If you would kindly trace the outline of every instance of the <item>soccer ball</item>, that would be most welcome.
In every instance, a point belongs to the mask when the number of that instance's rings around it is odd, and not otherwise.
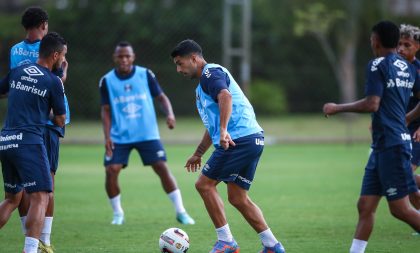
[[[185,253],[188,251],[189,247],[189,238],[186,232],[178,228],[169,228],[162,233],[159,240],[159,244],[160,252],[165,253]]]

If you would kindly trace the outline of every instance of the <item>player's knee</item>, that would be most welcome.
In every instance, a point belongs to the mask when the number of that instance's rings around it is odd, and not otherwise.
[[[119,173],[121,169],[121,167],[119,166],[110,165],[106,167],[106,175],[109,177],[113,177],[118,176]]]
[[[207,192],[211,190],[211,187],[208,185],[204,183],[199,180],[195,183],[195,187],[198,192],[202,193]]]
[[[366,202],[362,201],[359,200],[358,204],[357,205],[358,212],[360,217],[369,217],[374,215],[375,213],[375,211],[371,208],[370,207]]]
[[[229,203],[235,207],[239,207],[244,206],[248,204],[248,202],[247,198],[241,197],[243,196],[238,196],[234,194],[228,194],[228,199]]]

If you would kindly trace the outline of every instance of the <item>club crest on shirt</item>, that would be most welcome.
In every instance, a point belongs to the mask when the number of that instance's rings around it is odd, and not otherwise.
[[[124,86],[124,90],[127,92],[131,92],[132,90],[132,85],[131,84],[127,84]]]

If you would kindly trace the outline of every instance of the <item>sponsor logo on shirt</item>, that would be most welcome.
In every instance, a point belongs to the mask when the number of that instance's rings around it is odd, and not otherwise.
[[[264,146],[264,140],[259,138],[256,138],[255,140],[255,144],[258,145]]]
[[[30,50],[32,51],[26,50],[23,48],[14,48],[13,52],[12,53],[13,55],[17,55],[29,57],[38,58],[39,56],[39,52],[35,50]]]
[[[407,63],[403,61],[399,60],[397,60],[393,63],[394,65],[394,66],[398,67],[401,71],[405,71],[408,67]]]
[[[20,134],[8,135],[4,136],[0,136],[0,142],[8,141],[17,140],[22,140],[23,138],[23,133],[18,133]]]
[[[30,76],[42,76],[44,75],[41,70],[40,70],[35,66],[29,66],[31,67],[24,68],[23,71]]]
[[[134,103],[130,103],[128,104],[121,110],[127,114],[126,116],[129,118],[136,118],[141,116],[141,114],[137,112],[140,111],[142,108],[142,106]]]
[[[373,72],[377,70],[377,65],[378,67],[379,63],[385,59],[384,57],[381,57],[376,59],[372,62],[371,71],[372,72]]]
[[[134,94],[136,95],[124,96],[119,96],[114,98],[113,101],[115,104],[126,103],[133,102],[139,100],[145,100],[147,99],[147,95],[145,94]]]
[[[6,150],[14,148],[18,148],[20,146],[17,144],[10,144],[6,145],[0,145],[0,150]]]
[[[45,97],[46,93],[47,93],[47,89],[41,90],[37,88],[33,84],[32,86],[23,84],[19,81],[16,82],[16,84],[14,80],[10,83],[10,88],[27,92],[43,97]]]
[[[396,80],[389,79],[387,83],[387,88],[400,87],[405,88],[412,89],[414,85],[414,82],[410,82],[409,80],[402,80],[398,78],[394,79]]]
[[[405,133],[401,133],[401,137],[403,141],[410,141],[411,139],[411,138],[410,134]]]

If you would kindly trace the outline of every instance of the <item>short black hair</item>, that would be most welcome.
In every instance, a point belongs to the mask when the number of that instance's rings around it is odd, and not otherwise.
[[[202,56],[202,49],[200,45],[198,43],[191,39],[186,39],[177,44],[177,46],[173,49],[171,53],[171,57],[174,58],[178,56],[184,56],[188,55],[192,53],[196,53]]]
[[[400,33],[399,29],[397,25],[390,21],[381,21],[372,27],[372,32],[377,35],[383,47],[388,48],[397,48],[400,37]]]
[[[41,58],[47,58],[52,54],[56,52],[57,52],[61,53],[64,47],[67,43],[58,33],[54,32],[49,32],[48,34],[44,36],[40,43],[39,56]]]
[[[22,16],[21,23],[26,30],[39,27],[41,24],[48,21],[48,15],[46,11],[39,7],[34,6],[36,7],[31,7],[27,8]]]
[[[119,43],[118,41],[117,47],[132,47],[131,43],[130,43],[127,41],[120,41]]]

